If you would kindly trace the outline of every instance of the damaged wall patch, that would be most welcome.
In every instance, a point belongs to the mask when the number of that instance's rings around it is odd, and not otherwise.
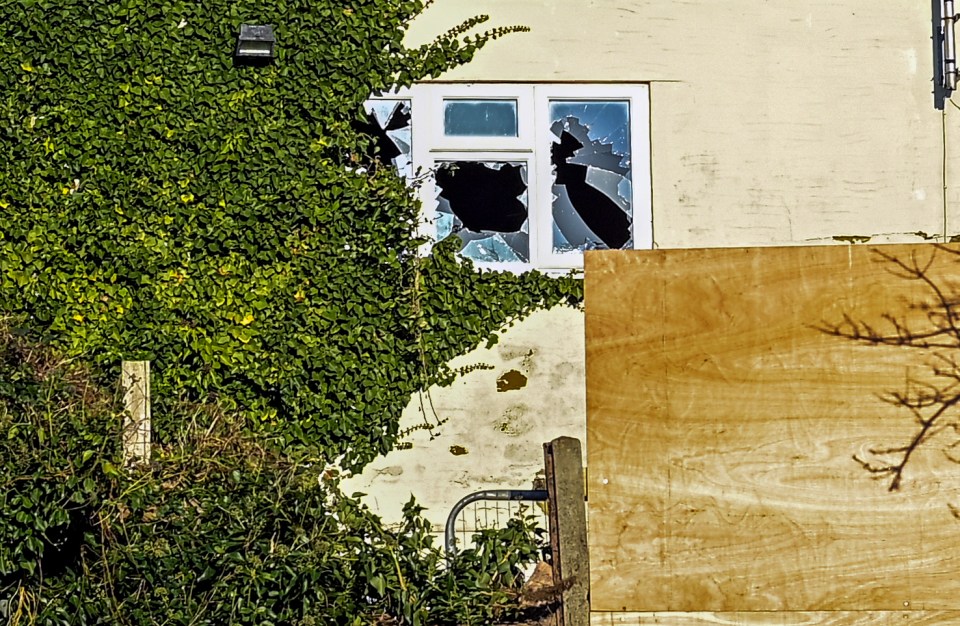
[[[510,370],[497,379],[497,392],[503,392],[517,390],[527,385],[527,377],[518,370]]]

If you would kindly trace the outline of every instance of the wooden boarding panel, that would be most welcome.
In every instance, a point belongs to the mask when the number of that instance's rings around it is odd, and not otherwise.
[[[960,623],[960,612],[942,611],[831,611],[827,612],[753,612],[731,613],[618,613],[596,612],[591,615],[591,626],[802,626],[954,626]]]
[[[882,461],[871,449],[903,445],[919,427],[906,410],[880,400],[881,393],[905,390],[906,380],[930,381],[930,361],[959,351],[869,345],[823,332],[820,325],[843,322],[845,314],[889,331],[883,316],[904,313],[912,326],[922,326],[931,312],[918,305],[934,294],[923,280],[905,280],[877,252],[930,265],[925,275],[934,284],[960,295],[960,258],[930,245],[896,245],[603,252],[586,254],[587,448],[592,611],[697,613],[890,611],[887,621],[867,621],[857,613],[817,623],[829,624],[944,623],[944,611],[960,610],[960,523],[950,506],[960,506],[960,464],[948,458],[960,439],[954,428],[935,428],[913,454],[897,491],[890,491],[890,476],[870,474],[856,459]],[[689,617],[649,618],[638,623],[695,624]],[[795,624],[790,621],[750,621],[742,616],[719,624]]]

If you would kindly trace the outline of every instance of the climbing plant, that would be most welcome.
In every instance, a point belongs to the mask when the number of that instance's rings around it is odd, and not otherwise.
[[[486,42],[521,28],[496,29],[467,36],[485,17],[472,18],[417,49],[403,46],[407,23],[425,8],[420,0],[209,0],[16,0],[0,5],[0,310],[16,315],[67,357],[85,356],[99,382],[116,380],[121,359],[151,359],[158,438],[165,442],[175,435],[167,416],[176,402],[213,402],[244,417],[244,426],[267,436],[275,448],[339,461],[343,467],[356,469],[396,444],[398,415],[416,390],[451,378],[445,362],[482,342],[494,340],[497,329],[537,308],[580,296],[576,281],[478,272],[440,244],[429,257],[419,258],[419,206],[398,174],[368,158],[371,139],[358,130],[367,96],[436,75],[471,58]],[[231,53],[242,23],[271,23],[277,38],[277,61],[264,67],[234,66]]]
[[[15,0],[0,4],[0,605],[0,618],[15,624],[139,624],[484,623],[503,618],[515,607],[520,565],[537,555],[528,527],[520,519],[447,568],[414,504],[399,529],[387,529],[358,502],[341,494],[325,462],[354,470],[397,444],[399,413],[417,391],[455,376],[445,364],[535,309],[581,297],[574,280],[478,271],[443,243],[421,256],[420,209],[403,179],[377,161],[363,127],[362,102],[370,95],[432,76],[469,59],[486,43],[520,28],[471,33],[485,18],[472,18],[417,49],[402,45],[408,22],[426,7],[418,0],[208,0]],[[121,359],[150,359],[153,375],[155,454],[153,464],[132,474],[120,468],[117,434],[121,417],[114,392]],[[242,23],[272,23],[277,37],[277,59],[266,67],[235,66],[230,55]]]

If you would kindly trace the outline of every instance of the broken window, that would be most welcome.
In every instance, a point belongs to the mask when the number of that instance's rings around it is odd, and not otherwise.
[[[649,151],[649,89],[641,84],[576,84],[448,83],[433,82],[416,85],[368,102],[367,110],[381,160],[388,156],[416,188],[425,210],[421,233],[436,240],[458,237],[462,255],[488,267],[520,271],[530,268],[564,271],[581,267],[584,250],[647,248],[652,246]],[[411,126],[417,126],[417,143],[411,148]],[[411,170],[427,172],[429,177],[411,178]]]
[[[462,243],[461,251],[463,255],[476,261],[502,263],[529,262],[529,238],[527,165],[522,162],[492,162],[452,161],[438,164],[435,175],[437,191],[437,239],[441,241],[452,234],[459,237]]]
[[[380,100],[372,99],[365,102],[366,121],[357,124],[358,129],[373,138],[368,156],[371,161],[376,158],[385,163],[392,163],[400,174],[409,180],[412,176],[412,145],[411,108],[409,100]]]
[[[552,203],[553,229],[553,252],[564,253],[589,249],[632,249],[629,110],[627,102],[605,101],[576,102],[572,101],[551,101],[550,108],[552,142],[551,149],[551,162],[553,170]]]

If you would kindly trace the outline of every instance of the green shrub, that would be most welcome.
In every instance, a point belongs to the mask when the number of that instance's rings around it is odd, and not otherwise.
[[[119,414],[112,396],[96,389],[78,363],[57,359],[52,351],[0,328],[0,468],[0,623],[25,624],[368,624],[372,623],[439,624],[487,623],[516,613],[520,568],[539,556],[530,526],[519,518],[500,531],[487,531],[477,550],[468,550],[448,568],[417,505],[409,503],[399,528],[387,528],[355,499],[343,496],[325,468],[294,463],[239,428],[231,416],[208,407],[180,406],[175,414],[180,423],[168,444],[156,447],[152,465],[135,471],[119,470]]]

